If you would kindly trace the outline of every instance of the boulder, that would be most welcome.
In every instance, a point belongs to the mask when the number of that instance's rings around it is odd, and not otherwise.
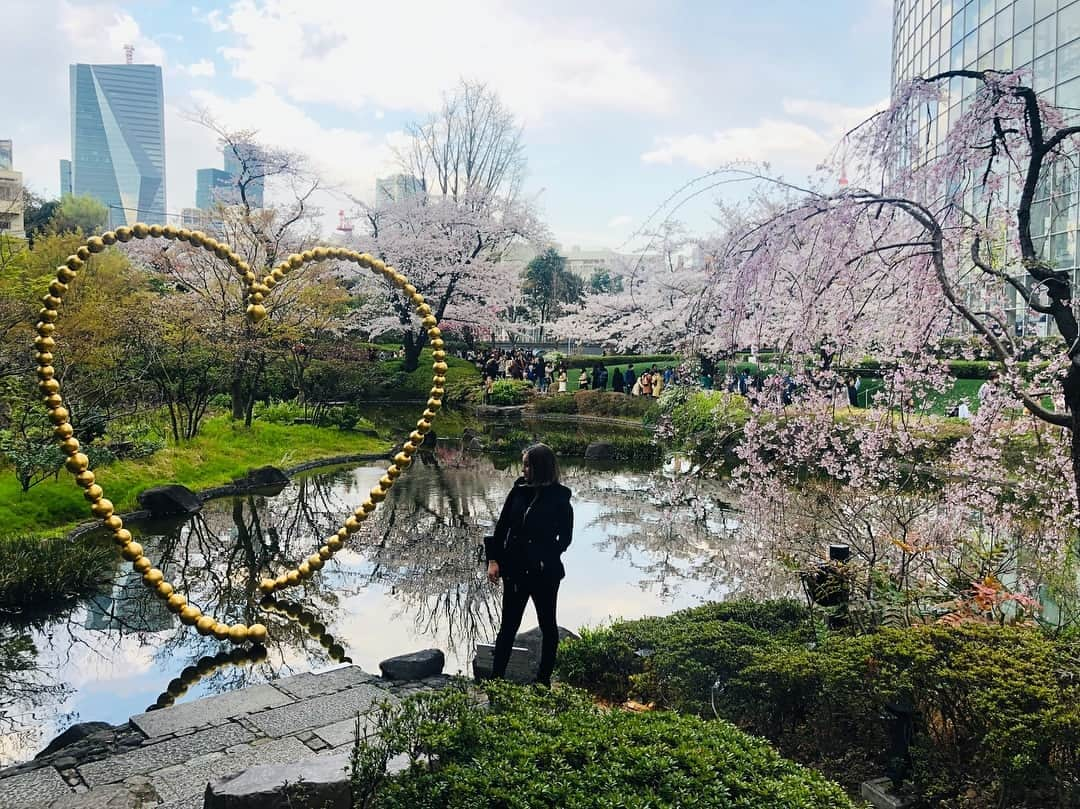
[[[445,658],[443,652],[437,648],[424,650],[394,657],[380,662],[379,666],[384,678],[390,680],[418,680],[441,673],[445,663]]]
[[[93,735],[104,732],[110,732],[110,738],[114,727],[106,722],[96,721],[74,724],[56,737],[39,753],[34,758],[40,758],[47,756],[63,748],[81,741]]]
[[[615,450],[613,446],[604,442],[592,442],[587,447],[584,456],[586,460],[611,460],[615,459]]]
[[[539,626],[527,631],[519,633],[515,638],[513,646],[528,649],[534,661],[534,665],[538,667],[541,650],[542,636]],[[568,638],[579,639],[578,635],[570,630],[559,625],[558,630],[560,642]]]
[[[193,514],[201,510],[202,504],[197,495],[186,487],[178,484],[171,484],[147,489],[138,494],[138,501],[141,508],[150,512],[151,517],[155,517]]]
[[[538,663],[529,649],[515,645],[512,649],[505,674],[505,679],[512,682],[527,684],[535,681]],[[478,681],[492,678],[494,644],[479,643],[476,647],[476,652],[472,662],[473,677]]]
[[[289,477],[281,470],[272,466],[266,466],[249,470],[244,478],[237,479],[233,482],[237,487],[246,490],[266,490],[278,494],[290,481]]]
[[[291,809],[298,806],[315,807],[322,809],[352,809],[352,798],[350,786],[350,752],[335,755],[315,757],[287,764],[258,765],[239,772],[212,779],[207,786],[204,796],[203,809]]]

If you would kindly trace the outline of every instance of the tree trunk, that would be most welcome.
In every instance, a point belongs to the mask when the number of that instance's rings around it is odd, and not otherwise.
[[[404,363],[403,370],[408,373],[416,370],[419,366],[420,355],[426,342],[426,332],[422,330],[417,333],[410,331],[406,332],[404,336]]]
[[[1071,431],[1071,459],[1073,475],[1074,494],[1080,503],[1080,377],[1075,366],[1070,366],[1063,385],[1065,406],[1072,418]]]
[[[233,374],[230,384],[231,412],[231,418],[236,421],[245,419],[246,401],[242,373],[240,369],[234,367]]]

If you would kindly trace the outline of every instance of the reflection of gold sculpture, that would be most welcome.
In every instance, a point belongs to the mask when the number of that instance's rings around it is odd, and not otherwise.
[[[275,599],[271,594],[260,599],[259,606],[264,611],[285,617],[301,626],[301,628],[322,645],[333,660],[339,663],[352,663],[352,659],[346,655],[344,647],[335,640],[332,635],[327,632],[324,624],[318,620],[318,616],[304,609],[296,603]]]
[[[110,529],[122,555],[143,575],[143,581],[186,625],[194,626],[199,633],[238,644],[249,640],[259,644],[267,638],[267,629],[262,623],[225,625],[187,601],[149,560],[115,511],[89,467],[89,459],[80,449],[61,397],[52,362],[58,310],[70,284],[92,255],[111,245],[149,237],[183,241],[211,252],[233,267],[244,282],[247,318],[256,325],[268,315],[264,300],[287,273],[307,263],[329,259],[351,261],[389,279],[409,297],[427,332],[433,351],[433,385],[427,405],[413,432],[366,500],[322,546],[296,568],[262,580],[258,586],[265,595],[296,584],[313,575],[335,553],[385,497],[430,430],[432,421],[442,404],[447,367],[444,343],[432,309],[404,275],[368,254],[337,247],[320,247],[289,256],[260,281],[248,263],[223,244],[204,233],[183,228],[138,223],[92,237],[60,266],[39,313],[35,339],[38,385],[48,408],[56,439],[67,458],[65,465],[82,488],[94,514]]]
[[[154,704],[148,707],[148,711],[169,707],[190,688],[206,676],[221,668],[261,662],[267,658],[267,651],[264,646],[257,644],[250,647],[236,648],[221,652],[211,657],[203,657],[195,665],[185,668],[178,678],[172,680],[158,697]]]

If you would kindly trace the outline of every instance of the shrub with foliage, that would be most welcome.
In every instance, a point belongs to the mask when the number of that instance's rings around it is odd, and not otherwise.
[[[452,807],[572,807],[576,809],[676,807],[779,809],[842,809],[853,806],[840,787],[820,775],[782,758],[762,740],[746,735],[728,723],[664,712],[640,713],[597,708],[584,693],[568,688],[539,691],[499,682],[484,686],[488,707],[479,706],[477,694],[458,689],[411,697],[399,708],[380,709],[374,736],[355,749],[353,773],[354,806],[369,809],[441,809]],[[408,753],[412,763],[406,771],[388,778],[382,774],[386,760],[399,753]]]
[[[532,383],[523,380],[505,379],[500,379],[493,382],[491,393],[487,398],[487,404],[494,406],[513,406],[522,405],[529,401],[533,393]]]
[[[629,396],[625,394],[598,390],[580,390],[572,394],[555,394],[536,398],[532,407],[539,413],[577,414],[603,417],[640,418],[657,406],[657,400],[648,397],[636,396]]]
[[[0,540],[0,611],[20,612],[37,610],[79,596],[90,594],[99,586],[116,557],[107,545],[90,540],[68,541],[61,539],[40,539],[32,537],[14,537]]]
[[[534,430],[512,430],[493,441],[494,449],[506,451],[523,449],[539,440],[545,442],[559,455],[571,457],[583,457],[589,444],[595,442],[603,442],[612,445],[614,460],[653,465],[658,464],[662,458],[662,449],[648,432],[632,433],[627,432],[613,433],[597,429],[573,431],[547,430],[548,423],[534,425]]]

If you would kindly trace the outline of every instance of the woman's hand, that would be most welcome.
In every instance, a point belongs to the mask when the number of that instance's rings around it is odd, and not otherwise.
[[[487,571],[487,577],[490,583],[494,583],[498,580],[500,573],[499,565],[497,561],[492,560],[488,562]]]

